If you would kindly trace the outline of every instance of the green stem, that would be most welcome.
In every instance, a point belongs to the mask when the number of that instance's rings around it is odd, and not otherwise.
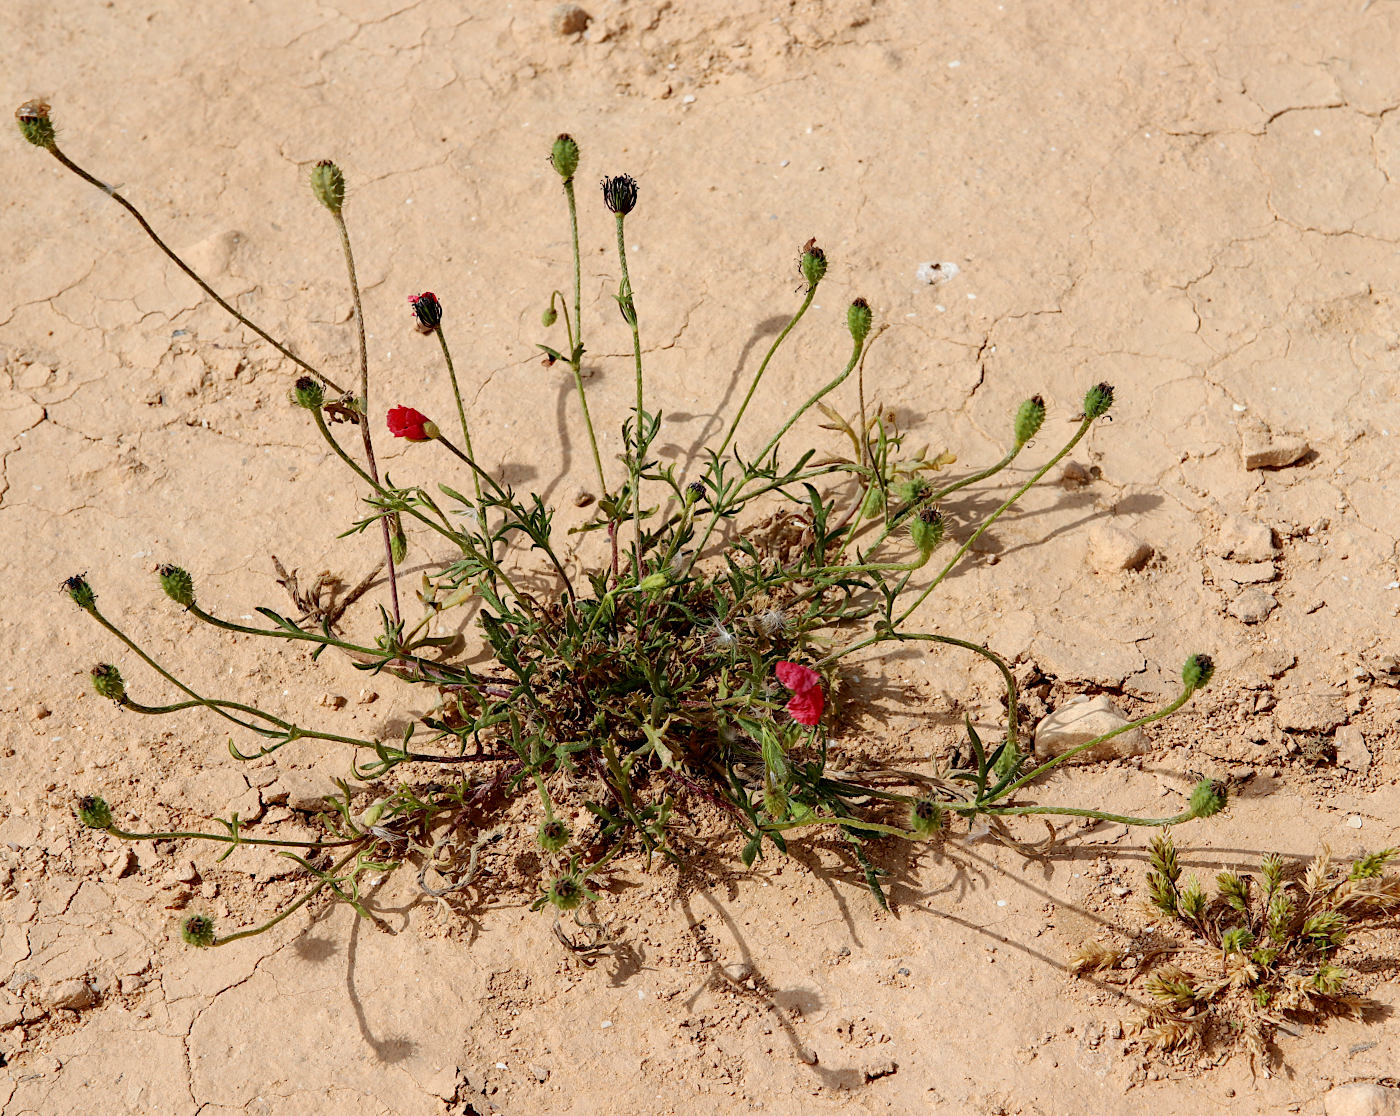
[[[642,577],[642,544],[640,484],[642,464],[644,429],[642,354],[634,298],[627,265],[624,230],[625,214],[616,213],[616,232],[619,261],[622,276],[620,302],[632,333],[634,357],[636,403],[636,451],[633,456],[630,479],[633,491],[634,561],[638,582]]]
[[[358,850],[354,850],[334,864],[316,884],[294,902],[273,918],[257,927],[216,938],[212,944],[216,946],[226,945],[234,941],[263,933],[282,921],[309,901],[332,882],[335,873],[358,854]]]
[[[570,334],[570,363],[589,439],[600,487],[600,498],[607,496],[607,485],[581,373],[581,358],[583,350],[581,307],[581,260],[576,201],[572,176],[563,183],[569,207],[571,231],[574,279],[574,311],[572,327],[568,321],[566,308],[566,325]]]
[[[169,832],[137,833],[127,832],[114,826],[104,830],[117,838],[139,841],[155,841],[185,839],[199,839],[236,845],[255,845],[317,849],[344,846],[363,842],[364,836],[332,841],[305,841],[268,838],[254,838],[198,832]]]
[[[474,457],[464,406],[454,366],[441,324],[440,325],[435,329],[447,368],[458,412],[466,452],[468,456]],[[474,472],[473,478],[478,503],[482,500],[481,480]]]
[[[108,195],[131,215],[154,244],[226,312],[243,325],[251,330],[285,357],[335,391],[343,393],[344,389],[293,352],[241,313],[222,297],[162,240],[137,208],[113,187],[103,182],[76,164],[60,150],[56,144],[51,144],[47,149],[59,163],[82,179]]]

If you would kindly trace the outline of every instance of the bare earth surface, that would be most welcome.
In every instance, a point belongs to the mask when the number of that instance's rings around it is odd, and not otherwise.
[[[1400,397],[1395,373],[1400,332],[1400,3],[1021,2],[590,3],[587,34],[557,34],[550,4],[10,2],[0,7],[0,50],[10,102],[44,96],[72,156],[124,190],[246,312],[348,383],[355,344],[334,230],[305,187],[310,162],[330,155],[345,167],[370,329],[376,400],[451,414],[434,345],[413,333],[405,296],[426,288],[442,297],[482,456],[516,485],[545,493],[569,526],[590,469],[567,374],[539,367],[540,315],[551,289],[568,284],[566,211],[545,155],[558,130],[580,139],[591,401],[610,455],[631,393],[628,334],[611,306],[617,267],[593,179],[626,170],[642,183],[629,249],[654,402],[672,421],[664,455],[680,462],[731,413],[757,357],[795,305],[797,249],[815,235],[833,262],[821,298],[759,391],[751,437],[836,371],[846,352],[843,306],[863,294],[889,328],[872,350],[866,381],[921,442],[957,453],[961,467],[999,458],[1017,400],[1042,390],[1052,413],[1032,455],[1053,454],[1090,382],[1116,384],[1115,416],[925,605],[924,626],[988,644],[1043,677],[1035,701],[1104,693],[1134,712],[1171,696],[1186,653],[1215,654],[1218,679],[1138,757],[1056,774],[1045,798],[1156,816],[1177,812],[1197,773],[1248,777],[1226,814],[1178,832],[1189,870],[1252,866],[1262,852],[1350,854],[1399,842]],[[89,692],[87,668],[112,658],[151,701],[167,691],[56,591],[63,576],[86,570],[107,610],[198,686],[345,732],[392,735],[421,696],[350,667],[202,629],[159,596],[151,568],[168,559],[190,568],[209,607],[234,617],[286,603],[270,561],[357,581],[376,561],[374,538],[335,539],[357,513],[357,492],[286,397],[291,365],[221,316],[111,202],[8,131],[0,167],[0,679],[0,1114],[27,1113],[1128,1113],[1317,1112],[1331,1083],[1386,1078],[1400,1066],[1395,938],[1357,938],[1372,1018],[1279,1034],[1278,1061],[1148,1058],[1121,988],[1070,977],[1065,960],[1085,940],[1119,941],[1143,926],[1143,833],[1069,825],[1042,860],[964,834],[891,866],[892,914],[879,912],[841,847],[816,840],[743,873],[734,846],[684,874],[627,864],[600,909],[626,943],[590,969],[568,955],[519,888],[447,908],[421,897],[406,871],[375,892],[378,927],[324,906],[212,954],[183,948],[174,931],[186,911],[207,910],[225,927],[265,917],[298,888],[288,861],[179,845],[124,847],[78,828],[74,795],[101,790],[125,825],[156,828],[232,812],[289,835],[349,757],[314,745],[241,766],[207,718],[126,715]],[[961,716],[995,717],[995,679],[944,651],[852,663],[838,733],[844,745],[896,766],[927,762],[956,742]],[[1308,452],[1280,468],[1246,469],[1245,452],[1302,439]],[[1113,569],[1113,528],[1153,548],[1142,570]],[[428,479],[420,448],[381,446],[396,479]],[[378,589],[346,615],[347,631],[372,631]],[[1008,488],[948,509],[964,524]],[[502,882],[525,870],[502,852],[485,865]],[[945,283],[915,276],[930,261],[958,265]]]

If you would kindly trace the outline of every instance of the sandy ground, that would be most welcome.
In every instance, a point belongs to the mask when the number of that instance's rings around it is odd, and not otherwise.
[[[1086,483],[1039,491],[927,609],[923,622],[1035,664],[1057,697],[1106,692],[1132,710],[1169,696],[1186,653],[1213,652],[1220,679],[1139,758],[1057,776],[1045,795],[1156,815],[1177,810],[1194,772],[1253,776],[1225,815],[1181,832],[1188,866],[1251,865],[1263,851],[1348,853],[1400,842],[1397,672],[1400,280],[1400,3],[973,3],[591,3],[587,35],[557,35],[548,4],[9,2],[0,11],[0,55],[11,102],[47,97],[71,155],[123,189],[245,310],[348,381],[354,345],[334,231],[303,185],[310,161],[332,155],[347,170],[378,399],[451,413],[432,345],[413,333],[404,298],[427,287],[440,295],[469,390],[476,442],[493,467],[567,509],[590,469],[565,376],[538,365],[539,315],[551,288],[567,284],[567,226],[547,144],[562,129],[581,140],[594,411],[613,454],[630,389],[627,333],[608,305],[616,268],[592,179],[627,170],[642,183],[628,238],[653,396],[672,421],[666,453],[680,461],[733,404],[759,349],[796,305],[796,250],[816,235],[833,262],[816,310],[759,393],[760,420],[805,397],[845,353],[842,307],[863,294],[888,326],[866,370],[875,391],[923,441],[972,463],[997,458],[1015,401],[1039,389],[1053,408],[1035,452],[1051,454],[1087,383],[1113,381],[1120,404],[1076,457]],[[1280,1037],[1281,1068],[1153,1062],[1120,1029],[1133,1005],[1064,969],[1076,945],[1143,924],[1141,835],[1075,827],[1045,861],[962,840],[896,865],[892,915],[879,913],[839,850],[817,843],[745,875],[733,857],[678,877],[630,866],[603,913],[627,929],[628,949],[590,969],[573,962],[519,897],[450,912],[417,899],[407,875],[376,893],[380,928],[324,909],[210,955],[171,940],[185,909],[249,920],[292,893],[285,863],[171,845],[125,853],[77,828],[73,794],[101,788],[126,823],[157,827],[233,810],[286,833],[297,803],[345,769],[345,756],[308,747],[278,764],[237,765],[217,724],[124,715],[87,691],[86,669],[121,650],[56,592],[62,576],[85,569],[111,613],[198,684],[349,730],[381,732],[418,708],[419,695],[326,662],[199,630],[159,599],[151,567],[173,559],[196,573],[203,601],[233,617],[285,603],[269,559],[357,580],[374,562],[372,539],[335,540],[356,511],[356,494],[285,399],[290,366],[229,322],[144,241],[124,213],[10,132],[0,166],[0,535],[3,539],[0,792],[0,1113],[221,1113],[1189,1113],[1318,1112],[1329,1084],[1396,1073],[1400,1029],[1348,1021]],[[987,713],[993,680],[940,652],[857,664],[845,740],[896,762],[946,749],[963,712]],[[1142,571],[1113,571],[1089,544],[1112,526],[1154,548]],[[1397,1002],[1393,941],[1361,941],[1372,997]],[[1246,470],[1243,450],[1269,438],[1310,447],[1287,468]],[[389,470],[408,479],[422,462],[386,445]],[[915,276],[934,260],[960,269],[937,286]],[[368,599],[346,621],[363,632],[376,622]],[[132,687],[164,696],[126,657]]]

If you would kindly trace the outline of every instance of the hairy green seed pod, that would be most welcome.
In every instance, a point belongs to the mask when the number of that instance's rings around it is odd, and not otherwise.
[[[558,313],[552,304],[543,311],[541,318],[541,325],[547,328],[551,327],[555,324],[558,318]]]
[[[537,841],[542,850],[548,853],[557,853],[567,845],[570,839],[570,832],[565,823],[552,817],[541,825],[537,835]]]
[[[909,521],[910,535],[913,542],[925,558],[931,555],[943,541],[946,527],[946,521],[940,510],[931,506],[923,506]]]
[[[334,214],[338,214],[342,211],[345,197],[345,180],[340,168],[331,160],[320,160],[312,169],[310,180],[312,190],[318,201]]]
[[[910,805],[908,821],[909,828],[921,837],[930,838],[939,833],[943,826],[943,810],[933,798],[925,797],[916,800]]]
[[[215,929],[213,919],[204,915],[193,915],[184,920],[181,927],[181,937],[186,944],[198,948],[209,948],[215,944]]]
[[[603,179],[601,183],[605,204],[610,211],[619,216],[625,216],[634,209],[638,199],[638,184],[631,176],[626,174]]]
[[[913,505],[918,503],[933,490],[928,480],[920,474],[915,474],[897,485],[895,491],[899,499],[907,505]]]
[[[163,564],[157,568],[158,578],[162,589],[169,598],[183,607],[190,608],[195,602],[194,588],[191,575],[183,569],[171,564]]]
[[[808,246],[804,248],[800,260],[800,272],[810,288],[814,288],[824,277],[827,271],[828,263],[824,252],[813,242],[809,242]]]
[[[79,574],[72,576],[65,580],[62,587],[79,607],[91,612],[95,609],[95,594],[84,575]]]
[[[1191,656],[1185,662],[1182,673],[1183,682],[1186,688],[1192,691],[1206,687],[1211,680],[1215,669],[1215,665],[1211,656],[1197,653]]]
[[[101,696],[121,704],[127,700],[123,677],[115,665],[103,663],[92,668],[91,675],[94,690]]]
[[[577,142],[569,134],[560,134],[555,140],[551,148],[550,162],[556,171],[566,182],[573,178],[578,166],[580,154]]]
[[[1209,779],[1203,779],[1193,790],[1189,803],[1189,813],[1196,818],[1206,818],[1219,813],[1226,807],[1228,795],[1224,785]]]
[[[34,145],[47,149],[53,148],[55,141],[55,130],[50,118],[50,106],[41,100],[33,98],[17,108],[15,114],[19,128],[25,140]]]
[[[84,796],[79,800],[77,812],[81,824],[88,828],[103,830],[110,829],[113,824],[110,808],[103,798],[99,796]]]
[[[324,403],[324,387],[311,376],[302,376],[295,381],[292,392],[292,401],[298,406],[311,410],[319,410]]]
[[[1033,438],[1040,429],[1046,416],[1046,406],[1042,396],[1036,395],[1024,401],[1020,406],[1015,417],[1014,424],[1015,439],[1018,446],[1023,446]]]
[[[854,342],[858,345],[862,344],[869,333],[872,322],[872,311],[867,301],[863,298],[856,298],[848,308],[847,319],[848,327]]]
[[[560,910],[568,911],[577,909],[582,903],[586,895],[581,881],[574,874],[566,874],[558,877],[552,882],[546,894],[547,901]]]
[[[699,500],[705,496],[706,492],[705,486],[702,481],[696,480],[687,484],[684,491],[684,499],[687,504],[691,504]]]
[[[1114,389],[1109,383],[1102,382],[1089,389],[1084,398],[1084,417],[1093,420],[1101,417],[1108,412],[1114,401]]]

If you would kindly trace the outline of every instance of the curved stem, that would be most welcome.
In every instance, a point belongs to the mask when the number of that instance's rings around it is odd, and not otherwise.
[[[574,277],[574,308],[573,323],[570,329],[571,350],[569,355],[571,368],[579,398],[600,487],[600,498],[607,496],[607,486],[598,445],[586,397],[581,371],[581,360],[583,349],[581,306],[581,259],[579,241],[577,209],[572,176],[563,183],[569,207]],[[566,326],[568,324],[566,307]]]
[[[645,426],[643,403],[643,379],[641,347],[634,298],[627,266],[624,230],[625,214],[616,213],[617,247],[622,278],[619,298],[626,319],[631,329],[633,339],[636,401],[636,451],[633,457],[630,481],[633,489],[634,561],[637,579],[642,579],[642,543],[640,487]]]
[[[343,393],[344,389],[282,344],[236,309],[222,297],[162,240],[137,208],[113,187],[103,182],[76,164],[53,143],[47,149],[59,163],[85,181],[98,188],[109,196],[130,214],[156,246],[225,311],[298,366],[315,377],[332,390]]]
[[[294,902],[273,918],[257,927],[215,938],[212,946],[221,946],[243,938],[251,937],[266,931],[285,919],[306,903],[332,882],[335,873],[358,854],[358,850],[354,850],[335,863],[315,885]]]

